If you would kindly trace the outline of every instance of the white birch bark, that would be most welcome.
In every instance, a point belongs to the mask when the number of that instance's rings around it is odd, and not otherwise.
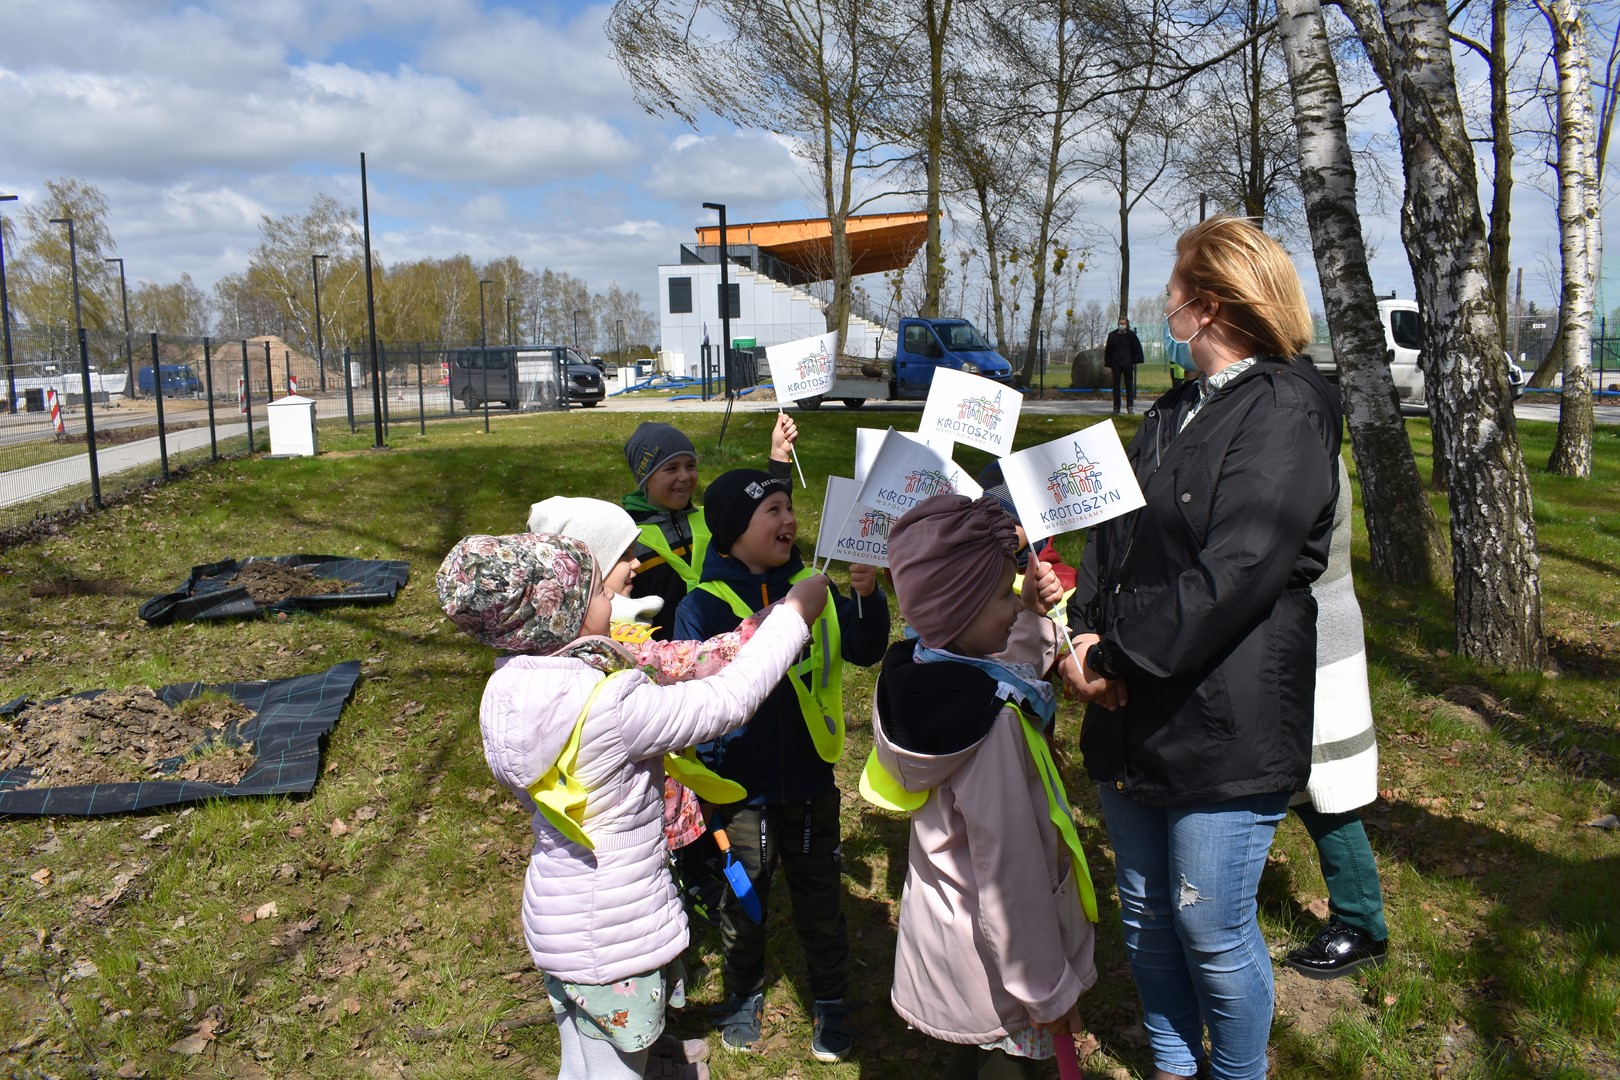
[[[1342,10],[1351,19],[1388,93],[1401,144],[1405,183],[1402,230],[1423,314],[1422,366],[1437,438],[1446,449],[1457,652],[1478,661],[1507,668],[1534,669],[1546,664],[1539,567],[1531,492],[1516,429],[1491,284],[1484,223],[1478,201],[1476,164],[1457,94],[1445,6],[1437,0],[1384,0],[1376,9],[1370,0],[1342,0]]]
[[[1578,0],[1538,0],[1537,5],[1549,25],[1557,77],[1557,158],[1561,267],[1560,333],[1563,340],[1563,378],[1557,439],[1547,467],[1565,476],[1590,477],[1592,461],[1593,413],[1591,390],[1591,328],[1593,317],[1593,235],[1597,230],[1597,202],[1591,191],[1595,178],[1593,151],[1595,129],[1585,28]]]
[[[1383,358],[1384,342],[1357,209],[1356,177],[1346,129],[1342,95],[1319,0],[1277,0],[1278,30],[1288,66],[1301,162],[1301,185],[1340,381],[1340,390],[1362,489],[1364,513],[1374,571],[1393,583],[1437,583],[1444,578],[1445,542],[1416,467],[1388,367]]]

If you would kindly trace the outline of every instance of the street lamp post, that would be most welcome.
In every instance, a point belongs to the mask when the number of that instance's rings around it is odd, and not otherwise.
[[[76,257],[76,244],[74,222],[71,217],[49,219],[50,223],[67,225],[70,251],[70,264],[75,325],[76,332],[82,332],[83,328],[79,286]]]
[[[733,395],[733,383],[731,375],[731,350],[728,257],[726,208],[724,204],[702,203],[703,208],[717,211],[719,216],[720,274],[720,313],[722,329],[721,355],[723,359],[722,373],[725,381],[727,399]]]
[[[576,350],[580,348],[579,341],[579,331],[578,326],[580,311],[576,309],[572,312],[573,334],[573,344]]]
[[[319,388],[323,393],[326,389],[326,378],[324,362],[320,294],[319,261],[329,257],[323,254],[311,254],[315,315],[315,324]]]
[[[489,279],[480,279],[479,284],[480,322],[480,347],[487,347],[487,335],[485,301],[485,288],[491,283]]]
[[[617,362],[620,367],[624,367],[623,344],[623,320],[616,320],[616,327],[615,342],[617,358]]]
[[[102,506],[93,418],[92,391],[87,343],[83,327],[76,256],[76,240],[73,218],[69,217],[49,219],[52,224],[65,224],[68,230],[71,274],[76,333],[79,349],[84,402],[87,454],[90,467],[93,506]],[[161,383],[154,383],[161,393]]]
[[[9,303],[5,274],[3,220],[0,220],[0,325],[3,325],[4,355],[8,387],[8,407],[11,414],[17,413],[15,377],[12,348]],[[18,195],[0,195],[0,202],[17,201]]]
[[[124,340],[129,382],[129,396],[133,398],[138,387],[133,362],[124,260],[120,257],[104,259],[109,263],[119,264],[120,286],[124,327]],[[154,370],[154,387],[160,389],[161,381],[158,372]]]
[[[515,329],[513,320],[512,307],[516,299],[511,297],[505,297],[505,304],[506,318],[508,337],[508,345],[515,345]]]

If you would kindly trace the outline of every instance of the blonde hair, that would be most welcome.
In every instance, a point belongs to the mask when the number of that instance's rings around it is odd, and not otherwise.
[[[1287,253],[1278,243],[1247,219],[1216,215],[1186,230],[1177,240],[1175,273],[1188,293],[1221,304],[1218,321],[1248,340],[1258,354],[1294,357],[1314,339],[1314,327],[1300,279]]]

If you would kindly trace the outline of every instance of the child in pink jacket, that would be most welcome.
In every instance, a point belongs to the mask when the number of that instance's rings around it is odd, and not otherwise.
[[[890,534],[888,557],[901,614],[919,637],[893,644],[881,665],[872,715],[875,752],[860,786],[870,800],[912,814],[907,873],[900,910],[892,1005],[909,1026],[956,1047],[946,1077],[1038,1076],[1036,1062],[1057,1053],[1053,1037],[1081,1031],[1077,1000],[1097,979],[1093,958],[1095,900],[1062,785],[1042,732],[1054,717],[1055,694],[1044,676],[1054,663],[1058,635],[1042,604],[1060,591],[1042,566],[1031,564],[1043,586],[1012,592],[1018,541],[1012,521],[994,500],[941,494],[919,503],[899,520]]]
[[[494,648],[518,654],[500,658],[483,694],[480,716],[486,758],[495,776],[533,813],[534,844],[523,891],[521,918],[531,958],[544,971],[562,1042],[561,1078],[642,1077],[649,1047],[662,1031],[666,1004],[680,1004],[679,973],[671,968],[687,944],[687,920],[668,868],[662,825],[663,755],[719,736],[745,723],[798,655],[826,599],[828,581],[820,575],[797,585],[717,674],[659,686],[645,667],[670,658],[647,657],[608,639],[611,600],[589,548],[583,542],[551,534],[464,537],[446,557],[436,576],[442,608],[457,626]],[[682,642],[681,672],[720,666],[685,663],[696,646]]]

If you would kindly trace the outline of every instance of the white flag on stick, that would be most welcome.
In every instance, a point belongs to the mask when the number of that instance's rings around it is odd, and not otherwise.
[[[936,446],[943,438],[967,444],[1003,457],[1011,452],[1023,397],[1013,388],[983,377],[941,367],[934,373],[919,430],[925,439]]]
[[[885,511],[859,505],[856,501],[862,485],[860,481],[830,475],[815,551],[815,558],[881,566],[888,566],[887,549],[889,531],[898,517]]]
[[[890,428],[868,469],[856,501],[860,505],[900,516],[923,499],[942,493],[957,493],[975,499],[982,495],[982,488],[953,461],[938,449],[916,441]]]
[[[892,429],[856,428],[854,480],[863,481],[884,440]],[[933,445],[945,457],[950,458],[954,444],[947,440],[941,443],[932,443],[919,433],[895,431],[895,435],[927,445]]]
[[[1106,421],[1047,443],[1018,451],[1001,459],[1002,473],[1031,544],[1051,536],[1100,523],[1143,506],[1144,499],[1112,421]]]
[[[767,347],[766,355],[778,401],[797,401],[826,394],[831,389],[835,374],[837,350],[837,331],[822,335]]]

